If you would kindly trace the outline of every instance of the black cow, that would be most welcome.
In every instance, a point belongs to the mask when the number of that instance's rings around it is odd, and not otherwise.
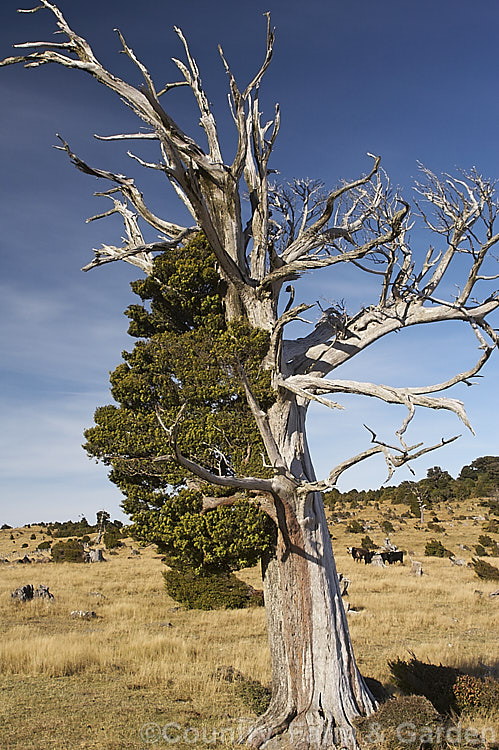
[[[353,559],[357,562],[364,560],[364,564],[369,564],[371,561],[374,553],[365,548],[350,547],[352,548],[347,548],[349,553],[352,555]]]
[[[399,550],[393,550],[389,551],[384,551],[379,553],[384,563],[392,564],[396,562],[400,562],[403,563],[403,551]]]

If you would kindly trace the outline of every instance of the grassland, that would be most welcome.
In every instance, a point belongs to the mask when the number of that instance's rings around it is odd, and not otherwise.
[[[165,594],[162,576],[163,564],[152,546],[141,550],[140,556],[130,556],[131,539],[117,555],[106,554],[106,564],[20,564],[13,561],[34,549],[46,536],[40,527],[0,531],[0,555],[10,560],[0,565],[0,750],[73,750],[140,750],[146,747],[168,747],[173,743],[153,741],[157,728],[174,722],[171,733],[180,738],[174,747],[231,747],[231,732],[236,732],[240,719],[254,715],[233,684],[221,676],[229,665],[249,678],[267,684],[270,678],[264,609],[232,611],[192,612],[181,608]],[[390,539],[423,563],[423,577],[410,575],[410,564],[378,568],[354,563],[345,547],[359,543],[362,535],[347,533],[347,518],[331,525],[338,569],[349,578],[350,627],[361,672],[388,685],[390,676],[387,661],[414,652],[419,659],[456,666],[479,673],[483,664],[498,668],[498,599],[487,596],[499,585],[478,580],[470,567],[451,565],[448,559],[423,557],[427,540],[436,537],[459,557],[469,561],[484,525],[485,509],[471,502],[449,511],[444,506],[436,511],[443,533],[419,529],[415,519],[393,517],[401,508],[358,508],[350,512],[364,521],[373,540],[381,545],[385,537],[378,524],[389,518],[395,529]],[[48,585],[55,597],[53,603],[39,600],[17,605],[10,599],[10,591],[25,583]],[[464,721],[494,726],[499,738],[499,713],[489,712],[487,716],[465,715]],[[71,610],[94,610],[98,616],[90,620],[71,619]],[[240,574],[258,588],[259,572],[255,568]]]

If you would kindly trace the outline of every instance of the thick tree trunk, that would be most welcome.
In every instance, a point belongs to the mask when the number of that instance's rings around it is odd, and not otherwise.
[[[356,744],[352,720],[357,716],[369,714],[376,708],[376,704],[356,666],[336,572],[330,537],[321,496],[316,492],[301,497],[290,483],[283,482],[283,489],[276,501],[279,523],[276,553],[264,570],[264,588],[272,666],[272,699],[269,709],[260,717],[244,739],[250,746],[272,748],[290,747],[296,750],[320,750],[337,747],[355,748]],[[312,471],[302,425],[301,430],[287,430],[288,450],[294,441],[294,464],[308,474]],[[304,411],[297,403],[290,403],[287,425],[304,421]],[[299,442],[302,454],[296,453]]]

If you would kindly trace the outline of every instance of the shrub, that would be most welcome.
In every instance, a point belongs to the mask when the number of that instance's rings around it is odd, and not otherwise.
[[[485,523],[484,522],[483,528],[482,526],[484,532],[489,533],[493,533],[498,534],[499,532],[499,520],[495,519],[492,519]]]
[[[425,556],[446,557],[451,557],[453,553],[444,547],[441,541],[436,539],[432,539],[426,543],[425,550]]]
[[[233,574],[219,574],[197,575],[191,571],[181,571],[173,569],[163,573],[167,592],[171,597],[189,609],[200,609],[204,610],[219,609],[236,609],[262,605],[263,597],[255,593],[252,588],[240,580]]]
[[[487,580],[499,580],[499,570],[496,566],[491,565],[483,560],[472,558],[472,565],[474,569],[477,576],[482,579]]]
[[[475,553],[480,557],[485,556],[488,554],[486,550],[481,544],[477,544],[474,548],[475,549]]]
[[[85,562],[86,558],[83,546],[78,540],[69,540],[66,542],[57,542],[52,548],[51,554],[54,562],[71,562],[80,563]]]
[[[12,528],[11,526],[5,523],[1,526],[1,530],[7,530]]]
[[[421,662],[412,653],[410,661],[397,660],[387,663],[392,675],[392,679],[395,684],[403,693],[421,695],[426,697],[441,714],[457,707],[453,688],[456,681],[461,672],[456,668]]]
[[[476,709],[490,710],[499,705],[499,681],[491,677],[480,678],[472,675],[464,674],[459,675],[454,686],[454,694],[456,699],[456,703],[459,710]]]
[[[427,524],[427,528],[435,532],[439,533],[443,533],[445,532],[445,528],[433,521]]]
[[[425,741],[431,742],[435,738],[441,737],[445,726],[442,718],[428,699],[420,695],[412,695],[393,698],[382,704],[379,709],[368,717],[358,718],[354,723],[357,729],[360,747],[369,747],[375,745],[392,750],[402,749],[413,750],[422,747]]]
[[[227,667],[218,667],[216,674],[217,678],[233,683],[236,696],[238,696],[244,704],[258,715],[264,713],[270,704],[271,694],[271,689],[263,685],[259,682],[250,678],[245,677],[241,672],[231,666]]]
[[[44,541],[43,541],[38,544],[37,549],[40,550],[50,549],[52,542],[48,540]]]
[[[23,543],[21,546],[21,548],[28,548],[29,544],[28,546],[28,543]]]
[[[90,538],[88,535],[84,535],[80,540],[82,544],[87,544],[90,542]]]
[[[360,522],[356,520],[352,520],[346,527],[346,531],[350,533],[362,533],[365,531],[364,526]]]
[[[36,534],[34,533],[33,533],[30,535],[30,539],[33,540],[37,539],[36,538]]]
[[[109,550],[119,547],[123,546],[123,542],[121,540],[121,535],[119,529],[112,528],[105,532],[103,536],[103,540],[105,547]]]
[[[384,520],[381,524],[381,528],[384,533],[387,534],[394,533],[395,529],[390,521],[386,520]]]
[[[367,535],[362,538],[361,543],[361,547],[365,548],[369,550],[373,550],[377,548],[377,546],[371,538],[371,537]]]

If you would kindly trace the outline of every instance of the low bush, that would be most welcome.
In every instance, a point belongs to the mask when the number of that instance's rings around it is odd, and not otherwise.
[[[486,550],[481,544],[478,544],[474,547],[476,555],[480,557],[487,556],[488,554]]]
[[[47,540],[39,543],[37,547],[38,550],[43,550],[50,549],[52,542],[48,540]]]
[[[123,542],[121,540],[121,533],[119,529],[111,528],[103,534],[103,540],[105,547],[109,550],[117,548],[123,546]]]
[[[190,571],[181,571],[173,569],[163,573],[167,592],[173,599],[191,609],[211,610],[216,609],[238,609],[263,605],[263,596],[232,574],[219,574],[197,575]]]
[[[491,677],[480,678],[469,674],[459,675],[453,688],[457,706],[459,710],[477,709],[486,711],[491,710],[499,706],[499,681]]]
[[[53,562],[67,562],[82,563],[86,561],[85,551],[83,545],[78,540],[72,539],[65,542],[61,541],[54,544],[51,551]]]
[[[426,543],[425,550],[425,556],[446,557],[450,557],[454,554],[444,547],[444,546],[440,540],[432,539]]]
[[[371,550],[377,549],[377,546],[370,536],[367,535],[362,538],[361,543],[361,547]]]
[[[453,689],[458,677],[462,673],[458,669],[451,667],[422,662],[412,654],[410,661],[397,660],[388,662],[394,684],[405,694],[414,694],[426,697],[433,705],[438,712],[445,713],[457,708],[456,700]]]
[[[386,520],[384,520],[381,524],[381,528],[384,533],[387,534],[394,533],[395,529],[390,521]]]
[[[495,581],[499,580],[499,569],[496,567],[480,559],[472,558],[472,565],[477,576],[482,579],[487,580],[491,580]]]
[[[376,746],[393,750],[403,749],[414,750],[423,747],[423,743],[429,743],[431,747],[437,744],[434,740],[443,736],[445,728],[444,720],[428,699],[420,695],[412,695],[393,698],[382,704],[377,711],[367,717],[358,719],[354,722],[357,730],[359,746],[365,748]]]
[[[350,533],[364,533],[365,529],[363,525],[363,524],[356,520],[352,520],[346,527],[346,531]]]

